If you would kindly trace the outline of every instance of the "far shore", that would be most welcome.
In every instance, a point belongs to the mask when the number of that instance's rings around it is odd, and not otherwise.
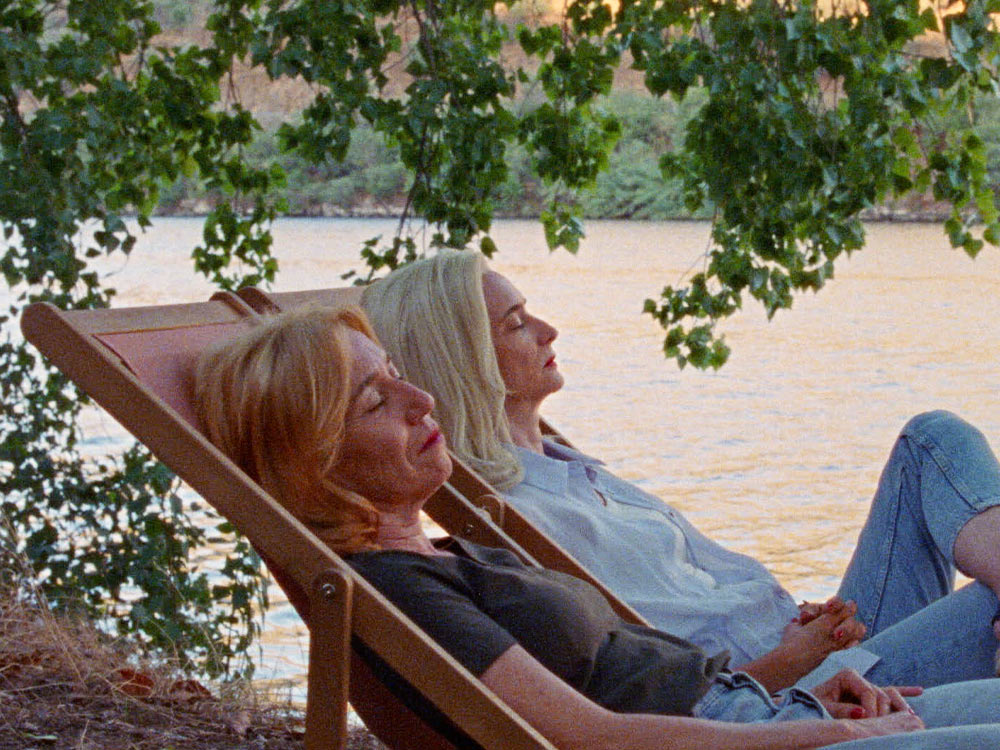
[[[400,207],[377,208],[367,207],[363,211],[323,205],[318,207],[315,212],[282,213],[279,218],[313,219],[326,218],[365,219],[400,219],[402,215]],[[949,218],[949,212],[943,208],[923,211],[900,210],[887,208],[875,208],[861,213],[861,220],[866,223],[940,223]],[[627,216],[583,216],[584,221],[696,222],[710,221],[710,216],[675,215],[648,219],[639,219]],[[152,218],[205,218],[212,208],[206,204],[193,208],[181,207],[176,210],[160,211],[153,214]],[[516,214],[496,213],[494,220],[539,220],[539,214]],[[130,218],[134,218],[136,214],[127,214]]]

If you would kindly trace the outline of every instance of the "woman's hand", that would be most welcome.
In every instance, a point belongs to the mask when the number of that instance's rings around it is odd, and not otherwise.
[[[835,614],[839,612],[848,604],[853,604],[853,602],[845,602],[840,597],[835,595],[822,604],[813,602],[803,601],[799,606],[800,614],[798,620],[802,625],[807,624],[821,615],[825,613]]]
[[[908,712],[897,712],[885,716],[859,720],[842,722],[840,726],[846,731],[847,738],[851,740],[868,738],[922,730],[924,725],[921,719],[917,716]]]
[[[869,683],[855,671],[847,669],[837,673],[833,678],[817,686],[810,691],[826,708],[834,718],[862,719],[887,716],[898,713],[914,714],[903,696],[913,696],[922,694],[922,688],[909,686],[880,688]]]
[[[824,620],[832,624],[846,623],[853,631],[854,637],[859,640],[864,636],[865,626],[854,618],[857,612],[857,605],[853,600],[845,601],[838,596],[833,596],[824,603],[804,602],[799,605],[799,616],[791,622],[800,626],[805,626],[818,620]]]
[[[804,625],[813,620],[824,612],[824,607],[829,607],[833,601],[842,601],[840,598],[835,596],[829,600],[825,605],[819,603],[803,601],[799,606],[799,616],[797,619],[800,624]]]
[[[781,646],[798,653],[806,660],[812,659],[813,668],[818,665],[829,653],[858,645],[866,632],[866,626],[855,619],[857,605],[852,601],[845,602],[838,597],[833,597],[824,605],[805,603],[800,606],[800,615],[783,630]]]
[[[918,716],[907,712],[898,712],[881,717],[877,717],[855,721],[840,721],[840,726],[844,731],[846,739],[839,741],[855,740],[896,734],[917,731],[924,729],[924,724]]]
[[[832,652],[858,645],[866,632],[865,626],[854,618],[858,608],[853,601],[845,602],[838,597],[833,597],[824,604],[806,603],[800,606],[800,615],[783,630],[782,638],[778,647],[761,658],[740,666],[740,670],[749,673],[772,692],[788,687],[817,667]]]

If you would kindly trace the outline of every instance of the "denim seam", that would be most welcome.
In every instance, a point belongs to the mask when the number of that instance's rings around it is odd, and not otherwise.
[[[895,517],[894,521],[890,526],[890,532],[885,535],[881,547],[881,552],[877,578],[878,584],[874,587],[875,595],[874,605],[869,611],[869,616],[865,618],[865,625],[871,633],[880,615],[889,575],[889,562],[891,558],[891,551],[895,542],[899,524],[898,520],[902,505],[901,495],[903,486],[901,475],[896,481],[897,491],[893,497],[892,510]],[[904,470],[901,466],[898,471],[902,474]]]
[[[954,565],[954,545],[961,530],[974,516],[1000,504],[1000,494],[981,498],[958,474],[955,465],[945,451],[936,441],[932,435],[921,430],[915,429],[904,433],[904,439],[912,440],[915,444],[924,449],[940,471],[942,475],[966,505],[970,513],[953,534],[949,534],[947,549],[941,551]]]
[[[979,499],[970,486],[957,475],[955,466],[947,454],[938,444],[932,436],[918,432],[914,432],[906,437],[915,442],[927,452],[948,482],[956,492],[971,509],[979,511]]]
[[[707,713],[709,708],[719,703],[726,694],[724,687],[722,682],[715,682],[709,689],[696,703],[692,712],[694,716],[702,716]]]

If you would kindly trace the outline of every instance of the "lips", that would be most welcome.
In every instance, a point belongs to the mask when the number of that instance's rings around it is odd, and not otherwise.
[[[544,368],[555,367],[556,363],[555,362],[556,357],[554,355],[548,359],[543,366]]]
[[[421,446],[420,451],[421,454],[436,444],[441,440],[441,433],[439,429],[435,428]]]

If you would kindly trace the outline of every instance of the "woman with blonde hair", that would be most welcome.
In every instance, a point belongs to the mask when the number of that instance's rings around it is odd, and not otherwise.
[[[825,604],[798,605],[758,561],[725,549],[699,532],[677,510],[608,472],[596,459],[542,437],[539,412],[544,399],[564,385],[555,358],[556,330],[529,310],[525,299],[508,279],[489,269],[479,253],[446,251],[399,269],[365,289],[363,305],[394,361],[407,378],[436,397],[435,413],[457,456],[473,465],[517,508],[655,626],[690,640],[710,652],[727,649],[735,664],[771,689],[816,682],[843,667],[854,668],[878,684],[939,684],[994,676],[997,641],[990,623],[998,608],[995,592],[1000,588],[1000,467],[981,433],[953,415],[938,411],[916,417],[904,428],[884,471],[865,526],[838,595]],[[952,588],[956,568],[979,580],[956,592]]]
[[[516,453],[504,407],[507,391],[492,348],[488,317],[482,291],[482,279],[488,268],[480,253],[450,252],[438,256],[439,260],[419,261],[397,269],[386,279],[365,288],[361,304],[379,330],[380,339],[405,377],[436,397],[435,415],[448,438],[452,451],[500,490],[509,489],[522,479],[523,471]]]
[[[422,506],[447,478],[452,467],[442,435],[430,415],[434,402],[431,396],[402,379],[356,310],[299,311],[273,317],[204,354],[195,372],[198,415],[212,440],[296,516],[336,547],[349,563],[514,710],[560,748],[659,750],[664,747],[755,750],[828,747],[858,750],[998,746],[1000,725],[988,723],[1000,702],[1000,684],[996,681],[950,686],[914,696],[911,707],[896,689],[878,689],[847,671],[809,692],[793,689],[773,698],[748,676],[725,670],[726,654],[707,655],[691,644],[656,630],[622,623],[597,590],[572,577],[528,566],[504,550],[488,549],[457,538],[430,540],[419,521]],[[937,728],[918,733],[923,723]],[[708,720],[726,714],[732,721]]]

